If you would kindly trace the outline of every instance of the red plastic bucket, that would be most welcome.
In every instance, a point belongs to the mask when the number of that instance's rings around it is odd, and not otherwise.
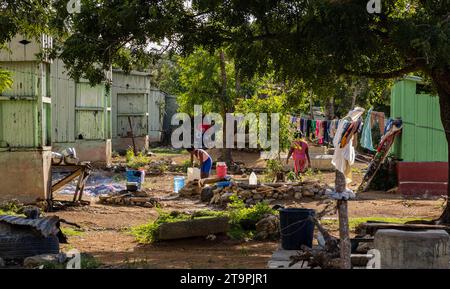
[[[224,178],[227,174],[227,167],[226,163],[222,162],[218,162],[216,165],[216,174],[218,178]]]

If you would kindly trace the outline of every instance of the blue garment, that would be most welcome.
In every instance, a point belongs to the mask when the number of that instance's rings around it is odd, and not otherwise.
[[[204,173],[210,174],[210,173],[212,166],[212,158],[210,157],[202,163],[201,168],[201,172]]]
[[[371,128],[371,124],[370,126],[371,121],[371,117],[372,107],[367,113],[364,126],[363,127],[360,144],[361,144],[362,147],[371,151],[375,151],[375,149],[373,147],[372,135]]]

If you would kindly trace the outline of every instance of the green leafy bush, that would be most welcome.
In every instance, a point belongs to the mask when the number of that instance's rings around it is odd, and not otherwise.
[[[268,159],[266,163],[266,169],[265,171],[267,178],[273,181],[277,176],[277,174],[283,172],[284,168],[280,160],[276,159]]]
[[[128,167],[132,169],[139,169],[144,167],[149,164],[150,160],[150,157],[146,156],[141,152],[139,152],[136,156],[134,153],[132,149],[131,148],[127,150],[126,155],[127,167]]]
[[[227,208],[228,217],[230,218],[230,228],[229,235],[231,238],[240,240],[245,239],[252,239],[254,235],[254,230],[249,229],[242,226],[243,222],[256,223],[267,215],[270,214],[276,215],[278,212],[270,207],[268,203],[264,202],[260,202],[250,207],[246,207],[245,203],[236,195],[232,195],[230,198],[231,202],[229,204]]]

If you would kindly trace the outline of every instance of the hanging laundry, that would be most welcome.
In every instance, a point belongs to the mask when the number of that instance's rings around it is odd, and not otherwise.
[[[371,128],[372,128],[371,124],[372,108],[368,111],[364,124],[362,133],[360,143],[362,147],[367,149],[371,151],[376,151],[373,147],[372,135]]]
[[[352,141],[354,135],[361,127],[361,122],[359,119],[363,113],[365,109],[357,107],[353,110],[349,112],[347,116],[342,120],[339,123],[333,143],[335,150],[333,157],[332,162],[336,169],[343,173],[346,177],[346,183],[351,182],[351,167],[354,163],[355,159],[355,150],[353,146]],[[346,132],[349,132],[345,138],[345,144],[343,147],[341,146],[343,137]]]

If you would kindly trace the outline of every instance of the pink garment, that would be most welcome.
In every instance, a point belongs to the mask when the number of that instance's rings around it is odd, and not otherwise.
[[[292,148],[294,149],[293,152],[293,159],[295,160],[299,159],[303,159],[303,160],[307,158],[306,156],[306,152],[308,148],[308,144],[303,140],[297,140],[293,142],[293,144]]]
[[[319,144],[322,144],[323,142],[324,131],[322,125],[322,121],[318,120],[316,122],[316,137],[318,138]]]

